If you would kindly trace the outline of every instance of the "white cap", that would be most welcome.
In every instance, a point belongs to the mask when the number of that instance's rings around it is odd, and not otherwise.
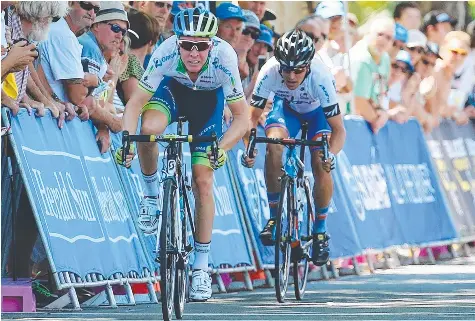
[[[408,30],[408,38],[406,46],[409,47],[421,47],[425,48],[427,44],[427,39],[425,35],[420,31],[416,29],[410,29],[412,30]]]

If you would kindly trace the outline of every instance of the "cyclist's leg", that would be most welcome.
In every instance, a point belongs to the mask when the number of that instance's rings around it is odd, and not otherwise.
[[[277,213],[277,209],[279,200],[280,188],[280,183],[278,179],[280,175],[282,166],[282,156],[284,147],[280,145],[268,144],[267,148],[265,164],[265,176],[267,189],[267,193],[270,211],[270,218],[260,234],[260,239],[264,245],[273,245],[272,236],[275,226],[275,217]],[[274,101],[272,111],[270,112],[266,121],[266,136],[270,138],[282,138],[293,137],[298,133],[299,127],[297,118],[286,110],[284,100],[274,97]]]
[[[145,187],[144,194],[144,198],[140,205],[140,214],[138,224],[141,230],[148,234],[153,233],[158,229],[158,220],[156,213],[158,209],[157,202],[159,192],[157,167],[158,159],[158,145],[155,143],[138,143],[138,152],[142,175]],[[141,134],[151,135],[150,134],[158,135],[162,133],[168,125],[176,116],[176,110],[173,97],[168,84],[172,78],[164,78],[156,92],[147,104],[143,107],[142,111]]]
[[[190,299],[198,301],[204,301],[210,298],[212,293],[211,286],[211,280],[207,272],[210,247],[215,210],[215,206],[213,192],[213,172],[205,149],[212,143],[191,143],[192,161],[193,189],[195,200],[195,259],[193,266],[192,285],[190,291]],[[185,87],[179,99],[180,103],[179,105],[180,115],[186,115],[189,121],[189,133],[195,136],[209,136],[214,132],[220,140],[223,135],[223,117],[225,97],[222,88],[211,91],[193,91]]]
[[[313,252],[312,259],[316,265],[323,265],[328,261],[329,253],[328,243],[329,237],[326,233],[326,219],[333,192],[333,182],[331,174],[327,172],[323,169],[321,155],[321,148],[313,147],[311,150],[311,158],[312,170],[315,182],[313,190],[316,212],[316,220],[312,228],[312,233],[315,239],[315,244],[313,247]],[[331,129],[327,122],[324,114],[322,108],[318,109],[305,115],[309,125],[308,139],[317,141],[321,140],[323,134],[325,133],[330,137],[331,133]]]

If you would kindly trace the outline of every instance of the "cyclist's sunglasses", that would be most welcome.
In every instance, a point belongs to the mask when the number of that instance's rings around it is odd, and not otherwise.
[[[179,40],[178,43],[180,47],[186,51],[191,51],[195,49],[200,52],[205,51],[210,48],[211,44],[211,41],[200,41],[196,42],[187,40]]]
[[[167,10],[171,10],[172,6],[172,5],[168,3],[161,2],[157,1],[159,2],[155,2],[155,6],[157,6],[159,8],[164,8],[166,5]]]
[[[79,1],[79,4],[81,8],[87,11],[93,10],[96,15],[100,10],[100,7],[94,5],[89,2],[81,1]]]
[[[125,29],[121,28],[118,24],[107,23],[110,27],[111,31],[115,33],[120,33],[118,32],[122,33],[122,37],[123,35],[124,37],[127,32],[127,29]]]
[[[258,39],[260,35],[260,31],[256,30],[252,28],[245,28],[242,32],[242,34],[246,36],[249,35],[250,35],[252,39],[256,40]]]
[[[308,64],[304,66],[295,68],[296,67],[289,67],[281,66],[280,70],[284,73],[289,73],[294,72],[296,74],[300,74],[307,71]]]

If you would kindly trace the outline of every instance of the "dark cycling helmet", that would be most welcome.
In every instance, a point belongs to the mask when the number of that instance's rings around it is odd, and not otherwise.
[[[298,29],[294,29],[284,34],[281,38],[279,38],[274,52],[274,56],[281,65],[281,66],[289,68],[296,68],[307,65],[310,63],[313,58],[315,53],[315,49],[313,41],[306,33]]]
[[[214,14],[207,10],[201,7],[191,8],[182,10],[175,16],[173,29],[177,37],[184,36],[207,37],[211,38],[216,35],[218,28],[218,21]]]

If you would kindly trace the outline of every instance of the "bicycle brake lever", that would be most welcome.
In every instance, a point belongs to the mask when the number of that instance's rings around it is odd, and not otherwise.
[[[329,154],[328,139],[327,134],[323,134],[322,137],[323,155],[322,161],[325,162],[329,159]]]
[[[126,157],[129,153],[130,149],[130,141],[129,132],[127,131],[123,131],[122,142],[123,146],[122,155],[122,162],[124,165],[126,161]]]
[[[215,133],[213,132],[211,136],[212,136],[213,139],[212,148],[211,148],[214,160],[214,167],[217,167],[218,163],[218,148],[217,137]]]

